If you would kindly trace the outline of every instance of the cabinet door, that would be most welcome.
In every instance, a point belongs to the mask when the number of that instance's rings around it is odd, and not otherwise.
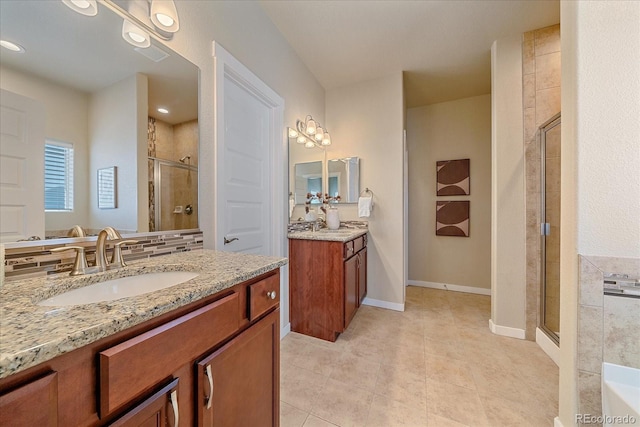
[[[365,246],[358,254],[358,293],[359,297],[358,302],[359,307],[367,293],[367,250]]]
[[[197,363],[197,384],[196,409],[199,427],[209,426],[224,427],[279,426],[279,308],[232,340],[221,348]]]
[[[34,381],[0,396],[0,425],[8,427],[11,426],[35,426],[42,427],[58,425],[57,377],[57,373],[52,373],[44,377]]]
[[[353,256],[344,262],[344,276],[345,294],[344,317],[344,328],[345,330],[355,314],[358,306],[358,256]]]
[[[142,403],[111,424],[112,427],[177,427],[179,424],[179,406],[177,392],[178,379],[176,378],[151,396]]]

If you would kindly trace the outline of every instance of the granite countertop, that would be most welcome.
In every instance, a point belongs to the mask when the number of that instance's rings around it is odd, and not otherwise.
[[[270,271],[286,264],[288,259],[283,258],[205,250],[198,250],[130,262],[126,267],[95,274],[71,277],[65,273],[36,278],[6,282],[0,290],[0,378],[6,377],[116,333]],[[46,307],[37,305],[40,301],[70,290],[106,280],[160,271],[186,271],[200,273],[197,277],[181,284],[147,294],[112,301],[65,307]]]
[[[329,241],[333,241],[346,242],[358,237],[367,233],[368,229],[366,228],[340,228],[336,230],[332,230],[325,228],[315,231],[316,232],[307,230],[303,231],[291,231],[286,235],[290,239],[316,240]]]

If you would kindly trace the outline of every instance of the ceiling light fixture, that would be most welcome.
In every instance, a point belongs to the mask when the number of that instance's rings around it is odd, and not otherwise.
[[[288,128],[288,137],[296,140],[297,143],[302,144],[307,148],[320,147],[331,145],[331,140],[329,132],[313,119],[309,114],[305,119],[305,121],[298,120],[296,124],[296,129]]]
[[[96,16],[98,12],[97,4],[96,0],[61,0],[64,4],[76,12],[86,16]]]
[[[141,48],[146,48],[150,46],[151,42],[149,34],[145,31],[135,24],[126,19],[123,19],[122,34],[123,39],[133,46]]]
[[[151,0],[151,12],[150,17],[152,22],[159,30],[171,33],[176,33],[179,29],[179,20],[175,4],[173,0]]]
[[[169,110],[165,108],[161,107],[157,109],[157,111],[163,114],[168,114],[169,112]]]
[[[9,50],[13,52],[21,53],[25,53],[25,49],[21,46],[15,43],[5,40],[0,40],[0,46]]]

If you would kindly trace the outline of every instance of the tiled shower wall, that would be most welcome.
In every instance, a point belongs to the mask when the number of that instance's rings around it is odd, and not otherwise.
[[[537,135],[538,127],[560,112],[560,98],[561,63],[560,42],[560,25],[555,25],[523,34],[523,95],[526,193],[526,258],[527,262],[526,275],[526,339],[534,340],[539,310],[540,288],[540,264],[541,254],[539,225],[540,221],[540,148]],[[558,205],[557,209],[558,217],[560,210]],[[559,167],[559,155],[557,161]],[[559,276],[557,282],[559,287]]]
[[[601,416],[601,370],[603,362],[607,362],[640,369],[640,307],[640,298],[604,295],[603,290],[604,274],[609,273],[627,274],[631,277],[640,277],[640,259],[579,256],[579,295],[577,367],[578,371],[578,413]]]
[[[77,245],[86,247],[86,256],[91,265],[95,260],[95,238],[88,238],[81,242],[75,241],[67,243],[48,243],[44,241],[39,245],[14,248],[9,247],[5,248],[4,272],[7,281],[40,276],[70,271],[73,265],[75,257],[75,251],[71,250],[62,252],[52,253],[50,249],[57,247]],[[184,252],[203,248],[203,236],[201,231],[187,230],[180,232],[168,232],[148,233],[142,236],[130,237],[138,243],[123,247],[123,256],[125,261],[129,261],[147,258],[179,252]],[[108,245],[109,249],[107,254],[108,260],[111,255],[111,245]]]

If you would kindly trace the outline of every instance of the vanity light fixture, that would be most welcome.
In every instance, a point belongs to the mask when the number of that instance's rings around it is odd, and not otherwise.
[[[76,12],[86,16],[96,16],[98,12],[97,4],[96,0],[61,0],[64,4]]]
[[[123,19],[122,34],[123,39],[133,46],[141,48],[146,48],[150,46],[151,42],[149,34],[138,26],[126,19]]]
[[[24,53],[25,49],[21,46],[15,43],[11,42],[7,40],[0,40],[0,46],[9,50],[13,52],[20,53]]]
[[[288,128],[288,138],[295,138],[297,143],[302,144],[307,148],[319,147],[331,145],[331,140],[328,131],[313,119],[309,114],[304,121],[298,120],[296,124],[296,129]]]
[[[179,29],[179,20],[175,4],[173,0],[151,0],[151,10],[150,17],[153,24],[159,29],[166,32],[173,33],[177,32]]]

